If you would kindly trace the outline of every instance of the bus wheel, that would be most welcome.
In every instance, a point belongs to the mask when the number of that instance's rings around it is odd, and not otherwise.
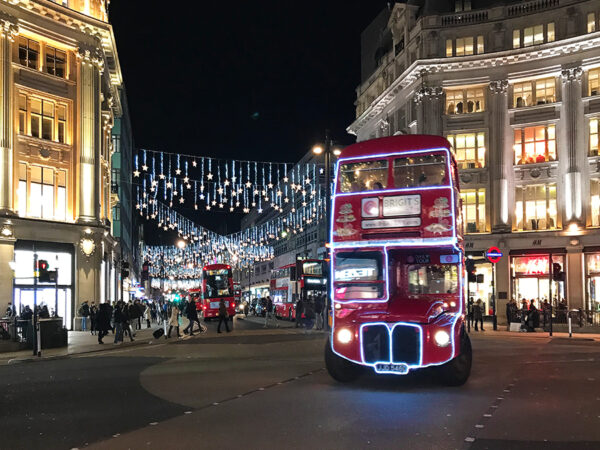
[[[457,357],[445,364],[439,367],[439,375],[442,383],[449,386],[461,386],[467,381],[470,375],[472,363],[472,349],[471,342],[468,335],[463,330],[461,334],[460,348],[460,353]]]
[[[339,382],[351,382],[358,378],[360,374],[360,366],[356,365],[345,359],[335,354],[332,350],[329,339],[328,338],[325,348],[325,362],[328,373],[334,379]]]

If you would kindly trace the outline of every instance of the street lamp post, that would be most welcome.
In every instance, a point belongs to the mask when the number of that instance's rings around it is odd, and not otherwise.
[[[336,157],[340,155],[341,150],[335,146],[330,136],[329,130],[326,130],[325,137],[324,146],[319,145],[313,146],[313,153],[317,155],[324,154],[325,170],[325,206],[326,212],[325,216],[326,222],[326,245],[331,244],[331,232],[330,228],[331,218],[331,166],[332,154]],[[330,273],[327,278],[326,291],[326,299],[325,310],[326,316],[324,321],[324,325],[327,330],[329,327],[329,323],[328,316],[331,305],[331,300],[330,296],[331,288],[331,280],[332,274]]]

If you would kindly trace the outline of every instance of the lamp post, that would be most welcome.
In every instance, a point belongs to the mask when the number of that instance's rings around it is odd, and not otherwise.
[[[315,145],[312,150],[314,154],[319,155],[324,154],[325,170],[325,181],[326,231],[326,246],[330,244],[331,240],[330,220],[331,216],[331,167],[332,155],[336,157],[340,155],[341,151],[334,143],[330,136],[329,130],[326,130],[325,135],[324,145]],[[331,279],[332,275],[331,272],[327,278],[326,289],[326,297],[325,310],[326,316],[324,319],[326,329],[329,329],[329,323],[328,316],[331,304],[331,300],[329,295],[331,291]]]

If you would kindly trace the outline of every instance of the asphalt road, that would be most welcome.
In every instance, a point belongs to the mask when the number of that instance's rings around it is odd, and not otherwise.
[[[154,343],[64,359],[0,366],[0,449],[141,448],[173,449],[184,448],[298,448],[353,449],[357,448],[509,450],[534,449],[553,450],[600,449],[600,342],[562,339],[549,340],[523,334],[507,337],[484,333],[473,335],[474,364],[471,378],[465,386],[457,388],[442,387],[431,373],[415,373],[405,377],[366,375],[353,384],[336,384],[323,369],[323,334],[304,334],[293,329],[263,330],[262,323],[239,320],[233,333],[217,335],[213,323],[205,336],[166,343],[162,340]]]

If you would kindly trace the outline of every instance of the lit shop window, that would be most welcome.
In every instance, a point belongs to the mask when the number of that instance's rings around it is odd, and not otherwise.
[[[538,25],[521,29],[513,30],[513,48],[527,47],[541,44],[545,42],[553,42],[555,39],[555,28],[553,22],[546,25]]]
[[[598,69],[593,69],[588,72],[588,83],[589,95],[591,96],[600,95],[600,68]]]
[[[67,131],[68,109],[66,104],[46,99],[30,96],[20,93],[18,98],[19,104],[18,127],[20,134],[53,141],[61,143],[67,143]]]
[[[39,42],[23,37],[19,37],[18,41],[19,51],[19,61],[21,65],[34,69],[38,69],[39,65],[40,47]]]
[[[515,197],[515,210],[516,226],[519,231],[532,231],[556,229],[557,208],[556,199],[556,184],[550,184],[548,185],[538,185],[517,187]]]
[[[485,133],[482,132],[478,133],[473,133],[449,135],[447,137],[448,141],[452,144],[459,167],[464,169],[485,167]]]
[[[591,218],[591,226],[596,227],[600,226],[600,179],[591,179],[590,182]]]
[[[484,41],[483,34],[475,37],[468,37],[458,38],[454,40],[450,39],[446,40],[446,57],[459,56],[467,56],[477,54],[483,54],[485,50],[484,47]]]
[[[481,233],[486,231],[485,194],[485,189],[464,189],[459,193],[462,200],[462,207],[464,230],[465,233]]]
[[[596,31],[596,20],[595,13],[592,12],[587,14],[587,33],[591,33]]]
[[[594,118],[589,120],[589,156],[598,156],[599,144],[599,138],[600,118]]]
[[[19,163],[19,183],[17,192],[18,210],[19,216],[24,217],[40,218],[48,220],[55,220],[66,221],[67,200],[66,171],[42,166],[32,165],[28,168],[26,163]]]
[[[546,79],[534,80],[514,84],[513,89],[513,103],[516,108],[556,102],[556,97],[555,78],[548,78]]]
[[[556,150],[555,125],[547,125],[545,126],[528,127],[514,130],[514,137],[515,164],[522,164],[541,163],[556,160]]]
[[[455,89],[446,91],[446,111],[448,115],[480,112],[485,110],[484,93],[483,88],[468,88],[466,89]]]

